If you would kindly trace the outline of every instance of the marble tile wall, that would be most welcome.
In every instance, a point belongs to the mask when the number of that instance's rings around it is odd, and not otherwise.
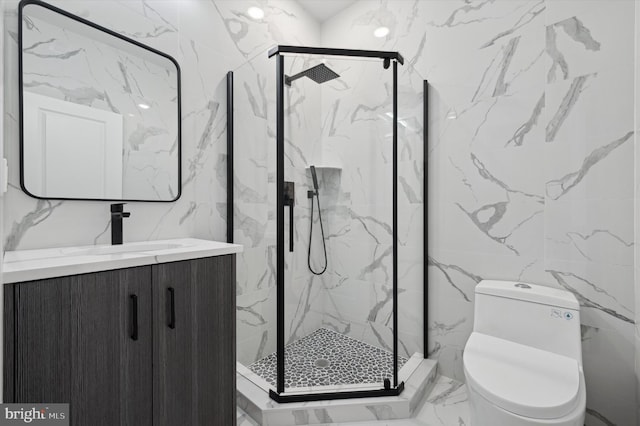
[[[263,55],[275,43],[312,44],[316,38],[305,11],[292,1],[276,0],[261,3],[266,15],[262,20],[254,21],[245,13],[252,1],[154,0],[91,1],[65,0],[51,0],[53,4],[169,54],[178,60],[182,69],[183,195],[175,204],[130,203],[127,207],[132,214],[125,222],[125,241],[130,241],[191,236],[221,240],[225,238],[226,186],[226,97],[225,74],[258,55]],[[5,138],[9,141],[4,150],[10,166],[10,188],[5,198],[6,214],[3,222],[5,250],[37,248],[82,244],[108,243],[109,203],[100,202],[35,200],[25,195],[19,188],[17,60],[17,1],[4,1],[5,42],[6,56],[4,63],[6,88],[5,99]]]
[[[285,90],[286,127],[285,178],[296,183],[295,253],[286,252],[286,341],[290,342],[323,327],[328,327],[383,348],[392,349],[391,308],[391,158],[391,118],[392,70],[383,68],[381,62],[325,58],[327,65],[341,76],[321,86],[307,79],[297,80]],[[236,97],[239,114],[250,114],[251,125],[241,127],[237,138],[240,158],[236,163],[237,191],[248,200],[236,209],[236,240],[250,246],[253,253],[245,266],[239,268],[239,285],[246,292],[239,296],[242,306],[242,319],[239,331],[239,360],[249,363],[275,350],[275,291],[274,287],[275,237],[274,201],[268,196],[274,191],[275,162],[273,144],[275,112],[273,61],[256,58],[235,72],[236,86],[244,88]],[[408,356],[422,349],[422,194],[421,79],[405,71],[401,78],[400,174],[402,184],[400,198],[401,247],[400,270],[402,302],[407,302],[401,311],[401,355]],[[307,264],[310,204],[305,192],[312,188],[308,165],[317,165],[328,260],[327,273],[318,277],[309,272]],[[311,262],[316,271],[322,269],[324,260],[316,203]],[[317,64],[322,58],[287,56],[284,67],[290,75]],[[265,94],[260,96],[267,112],[256,114],[256,103],[263,86]],[[266,127],[267,143],[258,136]]]
[[[275,288],[275,259],[276,238],[274,208],[269,202],[269,191],[273,190],[275,180],[269,148],[273,145],[273,135],[265,139],[271,126],[268,99],[273,99],[272,93],[273,81],[271,77],[273,63],[262,54],[234,71],[234,97],[236,120],[242,118],[242,124],[235,126],[234,175],[234,187],[236,202],[234,208],[234,241],[244,245],[244,252],[237,258],[237,359],[246,365],[275,350],[275,317],[276,313]]]
[[[183,194],[176,203],[129,203],[126,208],[133,214],[124,223],[125,242],[186,236],[224,240],[226,233],[226,72],[238,69],[238,80],[254,58],[259,72],[247,77],[255,94],[252,114],[236,120],[239,129],[247,129],[252,116],[267,112],[264,96],[269,96],[269,102],[275,103],[272,75],[275,65],[265,57],[267,49],[275,44],[317,45],[317,24],[292,0],[277,0],[260,2],[266,16],[256,21],[245,13],[253,1],[157,0],[88,1],[52,0],[50,3],[174,56],[181,66],[182,80]],[[3,203],[6,213],[3,220],[4,250],[40,248],[109,242],[109,208],[107,202],[36,200],[25,195],[19,188],[17,34],[17,1],[6,1],[4,11],[6,59],[3,64],[7,89],[5,99],[5,154],[10,164],[10,187]],[[259,275],[255,280],[252,275],[264,272],[258,267],[245,267],[255,262],[269,264],[275,228],[263,229],[262,240],[247,245],[247,250],[239,260],[238,323],[247,325],[257,320],[251,306],[256,301],[245,295],[262,286]],[[236,189],[241,198],[235,213],[241,212],[245,202],[264,216],[273,215],[264,207],[275,200],[266,196],[268,187],[258,187],[257,203],[252,194]],[[272,129],[273,117],[265,115],[261,128],[252,127],[255,145],[248,150],[244,159],[250,162],[252,152],[267,152],[268,141],[264,138]],[[236,93],[248,92],[240,81],[236,85]],[[264,182],[274,182],[274,176],[267,176]],[[267,276],[264,287],[273,287]],[[242,285],[252,281],[253,289]],[[248,225],[267,224],[266,220]],[[267,307],[275,312],[275,304]],[[268,159],[256,157],[256,162]],[[261,179],[257,173],[252,179]],[[262,258],[256,254],[262,249]]]
[[[276,182],[275,127],[276,121],[275,60],[267,58],[266,52],[234,71],[236,94],[236,117],[242,124],[236,126],[235,187],[237,201],[235,209],[235,240],[245,245],[246,250],[240,257],[238,267],[238,360],[247,365],[275,351],[276,325],[275,273],[276,251],[276,205],[275,200]],[[323,309],[322,300],[317,297],[321,281],[307,270],[308,224],[310,211],[306,195],[311,183],[307,167],[316,155],[320,122],[320,105],[319,86],[304,78],[285,90],[285,180],[295,182],[294,233],[289,235],[289,210],[285,208],[285,277],[286,283],[285,330],[287,343],[311,333],[320,327],[320,314]],[[285,73],[290,76],[312,65],[307,59],[286,57],[285,62]],[[294,253],[288,251],[290,238],[294,239]]]
[[[266,17],[256,22],[245,13],[253,1],[154,0],[92,1],[53,0],[53,4],[169,54],[178,60],[182,70],[183,195],[176,203],[164,204],[131,203],[126,207],[133,214],[125,222],[125,241],[132,241],[190,236],[223,240],[226,234],[226,72],[236,69],[237,141],[236,223],[242,224],[241,232],[236,232],[236,239],[247,248],[238,261],[238,310],[239,360],[246,361],[274,351],[275,330],[267,333],[275,315],[273,263],[275,259],[274,167],[269,173],[266,167],[275,163],[275,153],[268,149],[274,136],[275,62],[267,58],[267,49],[275,44],[318,45],[320,28],[296,2],[286,0],[261,2]],[[21,192],[19,185],[18,149],[17,34],[17,1],[9,1],[5,10],[7,59],[4,63],[8,92],[6,98],[6,137],[10,142],[4,151],[10,162],[10,188],[4,203],[6,207],[4,250],[11,250],[109,242],[109,222],[108,203],[99,202],[34,200]],[[302,144],[304,134],[316,132],[309,127],[319,127],[319,96],[308,93],[319,89],[303,83],[290,92],[287,128],[289,147],[301,150],[288,156],[294,166],[287,178],[299,183],[298,200],[306,199],[305,157],[311,156],[313,143]],[[301,336],[319,327],[319,319],[316,325],[306,325],[298,331],[295,321],[291,321],[292,335]],[[306,259],[287,258],[288,267],[294,272],[297,264],[306,266]],[[302,224],[305,213],[302,201],[297,209],[296,223]],[[299,289],[292,285],[291,291],[303,292],[307,278],[290,281],[301,283]],[[297,245],[304,246],[305,232],[296,232]],[[304,96],[317,101],[303,103]],[[292,69],[303,64],[289,64]]]
[[[361,1],[357,3],[323,26],[323,44],[335,44],[348,37],[353,47],[402,51],[412,68],[430,81],[429,142],[429,316],[430,356],[438,358],[443,374],[463,381],[461,353],[473,324],[473,289],[480,279],[523,280],[571,290],[582,303],[583,349],[589,399],[587,425],[636,424],[636,380],[630,373],[635,363],[634,248],[633,146],[634,142],[634,1],[601,1]],[[383,24],[392,30],[384,40],[371,37],[373,29]]]
[[[323,292],[325,300],[324,325],[379,347],[393,350],[392,307],[392,106],[393,76],[391,68],[384,70],[381,61],[327,61],[342,76],[333,83],[327,83],[322,90],[323,118],[322,141],[323,164],[330,167],[323,170],[325,187],[320,191],[328,237],[329,266]],[[400,355],[407,356],[423,351],[422,340],[422,181],[423,172],[421,78],[413,78],[410,72],[400,65],[399,73],[399,297]],[[323,34],[332,24],[331,20],[323,24]]]
[[[5,95],[5,135],[8,142],[5,147],[5,155],[9,161],[10,187],[4,201],[6,214],[3,223],[5,232],[4,249],[10,250],[82,244],[105,243],[109,241],[108,228],[109,216],[108,203],[96,202],[36,200],[25,195],[19,188],[18,125],[17,12],[17,2],[6,2],[5,16],[6,32],[5,45],[7,59],[4,63],[7,88]],[[176,58],[180,57],[180,39],[178,35],[178,5],[167,2],[124,2],[118,3],[102,1],[91,2],[71,1],[59,1],[52,3],[166,52]],[[193,200],[192,185],[185,184],[183,199],[176,204],[142,204],[132,203],[127,206],[133,215],[125,224],[125,240],[132,241],[162,237],[194,235],[190,223],[178,225],[180,218],[188,212],[189,199]],[[186,165],[196,149],[193,144],[185,144],[183,154]],[[193,137],[188,121],[184,120],[183,138]],[[185,102],[183,111],[186,117],[197,106]],[[185,97],[189,91],[185,88]]]
[[[274,64],[266,55],[259,55],[234,71],[234,98],[235,118],[243,123],[235,126],[234,175],[234,192],[236,200],[234,208],[234,241],[244,245],[244,252],[237,257],[237,360],[248,365],[275,350],[276,326],[276,299],[275,288],[276,246],[275,212],[269,192],[275,190],[274,157],[270,152],[274,144],[272,113],[274,79],[272,79]]]
[[[272,188],[275,178],[263,164],[275,161],[274,154],[264,150],[265,135],[274,136],[268,105],[275,103],[271,77],[273,63],[263,59],[266,49],[275,43],[397,50],[404,54],[408,66],[401,68],[408,110],[420,108],[421,78],[430,80],[428,168],[429,190],[429,355],[438,359],[443,374],[462,381],[461,353],[472,327],[474,286],[484,278],[524,280],[574,291],[583,306],[583,343],[588,392],[587,425],[637,424],[636,380],[630,373],[636,364],[638,291],[634,292],[634,145],[633,86],[635,1],[629,0],[392,0],[361,0],[317,29],[294,1],[265,1],[266,18],[255,23],[245,13],[251,1],[90,1],[56,0],[51,2],[175,56],[183,69],[183,198],[171,204],[130,203],[131,217],[124,226],[128,241],[186,236],[225,239],[225,73],[236,69],[238,106],[248,112],[246,126],[236,120],[257,154],[239,158],[238,172],[256,181],[234,183],[241,199],[235,213],[249,231],[240,236],[248,247],[238,265],[262,264],[239,275],[239,328],[244,320],[256,332],[246,339],[247,359],[268,353],[273,334],[263,337],[275,307],[268,299],[273,289],[274,240]],[[10,164],[10,189],[4,200],[4,250],[108,242],[108,203],[72,201],[38,201],[21,193],[18,183],[16,1],[5,4],[5,152]],[[307,255],[286,258],[290,273],[300,285],[292,289],[290,336],[301,335],[321,323],[342,327],[367,323],[371,311],[355,312],[353,322],[336,322],[325,300],[342,300],[318,295],[322,286],[331,290],[336,281],[319,282],[303,274]],[[408,240],[403,246],[410,286],[401,295],[401,338],[408,353],[419,347],[421,259],[412,258],[420,244]],[[303,86],[290,93],[289,132],[329,131],[333,125],[323,122],[331,111],[314,102],[296,103],[312,87]],[[306,164],[331,160],[331,155],[352,146],[319,152],[313,141],[290,140],[288,147],[291,180],[309,186]],[[401,194],[413,219],[422,208],[421,187],[408,179],[420,179],[420,153],[402,150],[403,173],[408,173]],[[347,212],[348,201],[339,195],[358,181],[332,172],[323,173],[321,185],[328,189],[326,211]],[[303,192],[296,220],[296,244],[305,244],[308,215]],[[369,300],[385,302],[383,285],[370,287]],[[377,40],[370,33],[381,24],[392,29],[388,36]],[[420,227],[408,220],[400,235],[420,234]],[[372,235],[383,240],[386,231],[381,223]],[[358,250],[347,254],[357,261]],[[340,214],[326,220],[336,224]],[[301,154],[293,151],[300,142]],[[338,259],[346,265],[351,258]]]
[[[322,327],[328,327],[386,349],[392,348],[391,315],[391,111],[392,69],[384,70],[381,62],[298,56],[286,56],[285,70],[290,76],[322,61],[339,74],[339,78],[320,86],[304,77],[285,89],[285,179],[296,183],[294,253],[286,252],[286,305],[285,310],[286,342],[291,342]],[[275,108],[273,60],[257,57],[235,71],[236,87],[243,88],[236,95],[237,114],[247,125],[237,126],[236,190],[243,202],[236,207],[236,239],[251,250],[239,272],[239,360],[246,365],[275,350],[275,215],[273,195],[275,190],[274,117]],[[400,79],[402,123],[400,129],[401,182],[401,280],[407,284],[401,291],[408,307],[400,312],[404,332],[400,355],[409,355],[421,350],[422,252],[422,235],[414,226],[422,226],[422,168],[421,79],[405,72]],[[328,258],[327,273],[318,277],[309,272],[307,262],[311,205],[306,193],[312,186],[308,165],[317,165]],[[311,262],[315,270],[322,269],[324,258],[316,203],[314,207],[314,227]],[[419,306],[408,310],[409,302]],[[288,230],[285,238],[288,249]]]
[[[323,170],[326,182],[327,174],[339,172],[334,181],[335,198],[329,201],[321,189],[320,195],[328,228],[327,248],[329,256],[326,285],[323,289],[326,305],[323,322],[335,329],[389,350],[392,341],[388,333],[391,317],[383,310],[391,304],[392,253],[391,226],[391,141],[391,122],[387,115],[391,110],[392,76],[391,69],[384,70],[379,61],[361,61],[337,60],[329,62],[329,66],[341,75],[340,79],[323,86],[322,98],[323,108],[323,164],[340,168]]]
[[[285,241],[286,245],[285,254],[286,269],[285,274],[285,342],[290,343],[315,331],[321,327],[321,317],[324,310],[324,302],[320,292],[324,285],[324,276],[316,276],[309,271],[307,263],[307,255],[309,243],[309,228],[310,204],[306,193],[313,188],[309,167],[319,157],[323,142],[320,136],[321,104],[321,86],[307,78],[300,78],[285,88],[285,180],[295,182],[295,201],[294,236],[289,235],[289,226],[288,211],[285,211]],[[285,60],[285,75],[294,75],[320,63],[317,57],[287,56]],[[289,238],[294,238],[294,252],[288,252]],[[317,37],[315,44],[320,42],[320,27],[317,23]],[[315,249],[319,250],[320,246],[315,244]],[[272,123],[276,120],[274,107],[274,117]],[[316,223],[315,232],[319,230]]]
[[[553,283],[576,294],[582,305],[581,318],[583,329],[583,361],[587,379],[588,413],[591,424],[606,419],[616,424],[632,424],[636,423],[635,403],[636,383],[631,371],[634,367],[634,337],[635,331],[634,280],[634,104],[632,87],[634,80],[634,2],[587,3],[561,2],[548,2],[546,16],[545,117],[545,271],[553,277]]]

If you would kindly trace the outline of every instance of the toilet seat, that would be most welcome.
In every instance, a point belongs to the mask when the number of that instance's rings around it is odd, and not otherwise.
[[[465,347],[463,358],[464,367],[468,385],[493,404],[507,411],[526,417],[541,419],[553,419],[562,417],[574,410],[579,402],[580,390],[580,366],[575,359],[473,331]]]

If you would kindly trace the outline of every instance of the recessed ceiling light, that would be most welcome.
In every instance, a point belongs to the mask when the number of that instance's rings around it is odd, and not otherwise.
[[[380,38],[384,37],[388,35],[390,31],[389,28],[382,26],[384,27],[380,27],[374,30],[374,36]]]
[[[253,19],[258,20],[260,20],[264,18],[264,12],[261,8],[257,7],[253,6],[255,7],[250,7],[247,11],[248,15]]]
[[[142,109],[150,109],[151,107],[147,104],[143,103],[139,103],[138,106],[139,107]]]

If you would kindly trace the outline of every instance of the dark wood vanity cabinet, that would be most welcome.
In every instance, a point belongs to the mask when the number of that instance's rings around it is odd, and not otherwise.
[[[70,403],[71,426],[146,425],[150,426],[203,425],[235,425],[235,255],[213,257],[5,285],[5,373],[4,388],[5,402],[25,402]]]
[[[152,384],[152,366],[149,361],[152,355],[151,314],[151,280],[150,267],[135,268],[49,279],[5,286],[5,402],[24,402],[71,403],[71,417],[73,425],[105,425],[130,424],[151,425],[151,393],[143,391]],[[131,304],[129,295],[136,295],[138,307],[138,341],[130,339]]]
[[[235,379],[235,263],[229,259],[222,261],[212,260],[230,258],[226,256],[221,258],[200,259],[192,261],[154,265],[152,274],[154,285],[154,312],[154,337],[153,364],[163,368],[154,369],[153,396],[155,426],[198,425],[235,425],[236,410],[235,405],[236,384]]]

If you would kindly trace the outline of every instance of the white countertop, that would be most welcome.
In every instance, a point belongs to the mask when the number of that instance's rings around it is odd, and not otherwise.
[[[5,253],[3,264],[3,280],[4,284],[20,282],[132,267],[239,253],[244,250],[241,245],[190,238],[126,243],[121,246],[110,246],[106,245],[11,251]],[[108,253],[113,250],[125,250],[121,253]],[[101,252],[105,254],[95,254]]]

